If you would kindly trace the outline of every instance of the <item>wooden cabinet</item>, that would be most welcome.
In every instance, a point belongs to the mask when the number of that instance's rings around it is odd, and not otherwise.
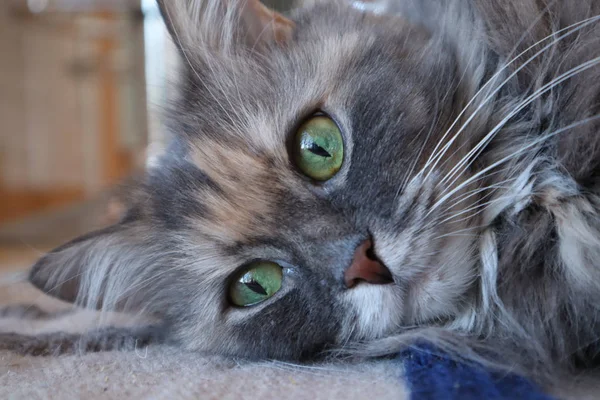
[[[139,7],[134,4],[124,8],[125,1],[113,2],[102,7],[102,1],[77,0],[76,4],[88,6],[67,12],[57,7],[58,1],[46,0],[47,9],[37,14],[26,7],[42,2],[0,1],[0,223],[90,198],[127,176],[140,163],[147,139],[146,93],[144,71],[144,38],[143,21]],[[62,0],[63,7],[69,1]]]

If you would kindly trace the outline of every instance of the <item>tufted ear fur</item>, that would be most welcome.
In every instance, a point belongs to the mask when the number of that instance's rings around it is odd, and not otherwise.
[[[58,248],[41,258],[32,268],[29,279],[32,284],[50,295],[85,307],[109,310],[126,310],[138,309],[140,304],[152,304],[159,292],[148,287],[152,285],[168,286],[169,275],[164,270],[168,263],[169,251],[158,246],[164,247],[164,241],[153,240],[149,229],[137,222],[127,221],[80,237]]]
[[[208,48],[229,52],[233,51],[240,46],[248,46],[252,49],[274,43],[284,44],[291,36],[294,28],[294,23],[280,14],[268,8],[258,0],[158,0],[161,12],[173,39],[183,53],[195,50]]]

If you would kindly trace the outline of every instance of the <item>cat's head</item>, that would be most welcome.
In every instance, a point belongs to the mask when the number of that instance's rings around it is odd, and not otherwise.
[[[298,358],[312,355],[327,347],[382,337],[416,325],[452,320],[468,306],[476,279],[476,235],[469,234],[478,221],[477,203],[481,198],[472,165],[459,163],[478,141],[481,122],[476,120],[460,134],[448,131],[482,77],[475,48],[469,65],[446,35],[403,17],[372,13],[339,1],[323,1],[298,9],[288,19],[251,0],[163,0],[160,7],[183,60],[178,96],[166,118],[172,142],[164,155],[135,192],[130,211],[122,223],[73,241],[42,258],[30,273],[32,282],[53,295],[89,306],[145,311],[166,319],[174,337],[189,348],[244,356]]]

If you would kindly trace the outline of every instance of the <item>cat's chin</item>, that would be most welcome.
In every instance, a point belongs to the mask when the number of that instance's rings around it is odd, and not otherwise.
[[[346,324],[347,328],[341,333],[341,340],[353,339],[358,340],[381,338],[394,332],[401,326],[404,318],[403,311],[403,289],[398,285],[394,283],[382,285],[361,283],[350,290],[345,291],[341,300],[353,311],[349,314],[352,315],[351,322]]]

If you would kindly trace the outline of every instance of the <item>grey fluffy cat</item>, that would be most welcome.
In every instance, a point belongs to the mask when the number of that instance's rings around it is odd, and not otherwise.
[[[167,116],[172,141],[157,167],[152,168],[132,195],[130,211],[120,224],[73,241],[42,258],[32,270],[30,280],[44,291],[84,306],[142,312],[161,318],[165,337],[191,350],[254,358],[304,359],[333,354],[376,356],[392,354],[419,340],[428,340],[456,355],[501,368],[516,368],[540,379],[595,361],[600,334],[600,2],[594,0],[564,1],[536,0],[391,0],[374,4],[345,1],[311,1],[285,17],[252,0],[162,0],[161,10],[184,62],[178,86],[179,94]]]

